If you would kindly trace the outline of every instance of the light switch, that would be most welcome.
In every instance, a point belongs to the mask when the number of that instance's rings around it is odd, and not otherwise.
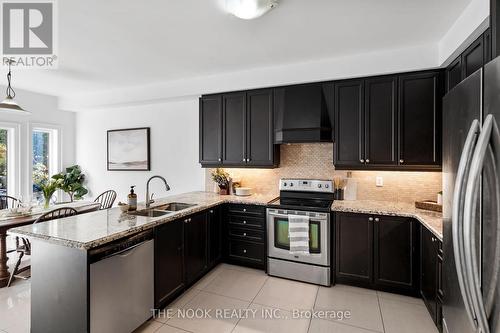
[[[383,181],[383,177],[378,176],[377,178],[376,176],[376,186],[379,187],[383,187],[384,183]]]

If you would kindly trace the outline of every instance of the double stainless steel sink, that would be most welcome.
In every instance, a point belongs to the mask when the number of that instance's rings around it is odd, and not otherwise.
[[[129,214],[138,216],[153,217],[158,217],[174,213],[175,212],[187,209],[196,206],[196,204],[192,204],[176,202],[169,203],[158,206],[136,211],[134,212],[130,212]]]

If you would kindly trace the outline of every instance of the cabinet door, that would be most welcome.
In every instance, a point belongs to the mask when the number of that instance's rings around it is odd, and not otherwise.
[[[223,155],[222,162],[226,165],[244,165],[246,156],[245,147],[245,133],[246,121],[245,117],[246,101],[246,94],[242,92],[240,93],[225,94],[222,98],[223,106]]]
[[[446,69],[446,91],[450,90],[462,81],[462,60],[461,56],[457,56],[459,57],[453,61]]]
[[[434,169],[440,169],[441,161],[441,104],[442,92],[440,72],[434,71],[404,75],[399,77],[399,112],[398,116],[399,120],[399,165],[409,168]]]
[[[247,136],[246,145],[246,153],[247,165],[260,166],[272,166],[274,162],[273,122],[273,94],[271,89],[251,91],[247,92],[246,125]]]
[[[417,287],[418,274],[415,273],[419,266],[416,265],[415,254],[417,235],[417,223],[411,219],[385,216],[374,216],[374,283],[377,288],[393,292],[404,293],[411,295],[417,294]]]
[[[397,164],[396,153],[397,155],[396,145],[397,141],[396,137],[397,131],[396,114],[397,116],[397,77],[379,77],[365,80],[365,115],[364,119],[365,127],[365,163],[368,165],[392,165]]]
[[[222,253],[221,242],[222,233],[221,226],[221,221],[220,210],[217,206],[208,210],[208,265],[209,267],[213,266],[219,262],[221,258]]]
[[[220,164],[222,160],[222,154],[221,150],[222,146],[222,104],[221,95],[210,95],[201,97],[199,101],[199,117],[200,145],[199,158],[201,164]]]
[[[204,272],[207,267],[207,217],[206,212],[193,215],[183,220],[184,222],[185,256],[184,259],[186,283],[188,285],[198,279]]]
[[[463,74],[462,76],[464,79],[474,72],[479,69],[483,66],[484,58],[483,45],[484,47],[483,40],[483,36],[481,36],[473,42],[462,54],[462,66]]]
[[[368,215],[358,214],[336,213],[336,265],[335,269],[337,282],[352,284],[369,287],[371,286],[373,257],[373,222],[370,221]]]
[[[364,84],[363,80],[349,80],[335,83],[335,106],[334,110],[335,116],[335,124],[334,163],[337,169],[344,167],[359,167],[364,166],[364,105],[363,101],[364,95]]]
[[[154,260],[155,264],[155,304],[158,308],[162,307],[182,290],[184,286],[183,261],[183,220],[177,220],[160,226],[155,229],[155,256]]]
[[[484,57],[483,64],[485,64],[492,60],[491,37],[491,29],[489,28],[484,32],[483,37],[483,51]]]
[[[421,242],[420,269],[421,273],[420,290],[421,295],[434,321],[436,321],[437,309],[437,243],[436,239],[432,233],[423,226],[421,229]]]

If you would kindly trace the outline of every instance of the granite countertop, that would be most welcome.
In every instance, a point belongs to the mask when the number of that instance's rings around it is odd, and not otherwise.
[[[36,239],[41,239],[52,243],[84,250],[88,250],[135,233],[153,228],[160,225],[224,203],[235,203],[259,205],[265,205],[276,197],[256,194],[246,197],[240,197],[232,195],[221,195],[210,192],[190,192],[182,194],[170,196],[156,200],[152,207],[171,202],[180,202],[196,204],[195,206],[178,212],[158,217],[150,217],[138,216],[122,213],[118,207],[51,221],[15,228],[8,230],[8,234]],[[442,214],[418,209],[408,203],[398,203],[379,201],[357,200],[359,201],[335,201],[332,205],[332,211],[411,217],[418,220],[436,235],[440,239],[442,239]],[[144,205],[139,205],[138,210],[144,209]]]
[[[332,205],[332,211],[347,212],[381,215],[401,216],[414,218],[418,220],[432,232],[436,236],[442,241],[443,229],[443,222],[442,213],[435,212],[418,209],[412,203],[399,203],[383,201],[363,200],[349,201],[345,200],[343,201],[335,201]]]
[[[85,250],[91,249],[131,234],[152,228],[158,225],[225,203],[236,203],[260,205],[265,205],[275,197],[255,194],[247,197],[240,197],[232,195],[221,195],[209,192],[190,192],[182,194],[170,196],[156,200],[151,206],[158,206],[170,202],[180,202],[196,204],[196,206],[161,217],[147,217],[131,215],[122,212],[118,207],[51,221],[10,229],[7,234],[18,236],[44,240],[52,243]],[[139,205],[138,210],[144,209],[144,205]]]

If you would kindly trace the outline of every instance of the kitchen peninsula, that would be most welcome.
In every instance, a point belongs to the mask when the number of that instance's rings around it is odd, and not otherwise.
[[[250,220],[259,214],[265,214],[265,206],[275,197],[263,195],[253,195],[248,197],[224,196],[208,192],[192,192],[156,200],[155,208],[169,203],[178,202],[194,205],[188,208],[157,217],[140,216],[121,212],[119,207],[9,230],[9,234],[31,238],[33,246],[32,265],[32,332],[79,332],[109,329],[101,316],[112,316],[109,309],[103,308],[103,302],[108,307],[127,301],[127,297],[132,294],[138,305],[143,298],[142,321],[146,321],[151,315],[151,309],[164,306],[212,268],[221,259],[225,240],[222,230],[225,222],[224,211],[217,208],[222,205],[229,205],[233,211],[239,210],[243,213],[254,214]],[[369,214],[373,213],[407,217],[416,219],[440,237],[440,214],[429,213],[406,206],[376,202],[336,201],[332,206],[332,211]],[[177,286],[161,286],[159,274],[164,270],[158,260],[166,256],[159,251],[166,244],[171,244],[173,253],[182,258],[180,266],[176,267],[171,252],[168,256],[168,274],[181,273]],[[143,254],[134,266],[110,264],[112,267],[101,267],[107,274],[104,282],[99,279],[99,266],[111,259],[113,250],[120,259]],[[115,294],[113,288],[136,275],[141,277],[128,287],[126,295]],[[131,251],[146,240],[151,242],[148,248]],[[200,265],[196,245],[203,247],[200,254],[207,259]],[[176,225],[185,231],[176,234]],[[110,269],[116,272],[114,279],[110,276]],[[159,296],[159,290],[169,289]],[[169,284],[175,281],[170,274]],[[139,212],[146,207],[139,205]],[[168,240],[165,236],[178,238]],[[200,235],[205,235],[205,239],[199,239]],[[163,228],[171,228],[162,233]]]

